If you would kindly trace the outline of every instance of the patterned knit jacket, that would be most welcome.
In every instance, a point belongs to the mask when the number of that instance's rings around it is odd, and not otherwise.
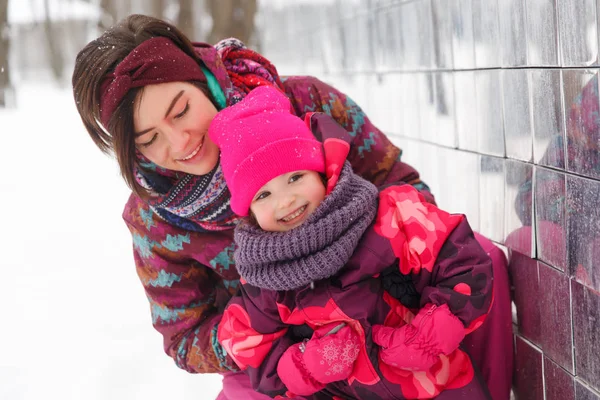
[[[238,289],[240,280],[233,261],[233,230],[203,233],[189,231],[170,225],[153,212],[144,200],[132,193],[124,208],[123,217],[132,235],[135,265],[149,301],[153,325],[163,336],[165,352],[174,359],[177,366],[190,372],[209,373],[237,370],[239,369],[216,340],[216,331],[225,306]],[[427,186],[420,181],[417,171],[400,160],[401,150],[392,144],[386,136],[374,126],[356,103],[343,93],[313,77],[292,76],[282,79],[285,90],[298,116],[302,117],[307,112],[323,112],[333,117],[346,131],[342,138],[352,145],[348,159],[356,173],[377,185],[401,181],[407,182],[417,188],[432,203],[433,198]],[[213,73],[226,96],[229,105],[229,96],[233,84],[216,50],[203,48],[202,57],[209,70]],[[313,122],[313,132],[322,140],[328,137],[318,133],[328,131],[320,126],[322,122],[317,117]]]
[[[311,397],[317,399],[346,398],[369,399],[419,399],[437,397],[442,391],[445,399],[487,399],[486,385],[478,378],[468,355],[459,349],[442,357],[428,371],[411,371],[392,367],[378,359],[379,347],[372,342],[372,326],[376,324],[398,327],[411,322],[418,310],[410,310],[388,293],[380,276],[385,269],[392,268],[411,279],[420,297],[419,308],[429,304],[440,306],[446,304],[454,315],[463,323],[466,334],[481,326],[492,302],[492,265],[490,259],[477,242],[464,215],[451,215],[428,203],[409,185],[388,187],[380,193],[379,211],[374,223],[364,233],[348,263],[334,276],[292,290],[278,291],[258,288],[242,280],[242,288],[239,295],[233,298],[227,308],[220,325],[218,335],[226,350],[249,376],[255,389],[272,397],[283,396],[293,397],[277,374],[278,363],[284,352],[297,341],[292,328],[306,325],[311,328],[344,321],[362,338],[358,355],[349,379],[328,384],[324,390]],[[331,354],[323,349],[322,369],[333,368],[343,355]],[[448,327],[439,325],[438,330],[443,331]]]

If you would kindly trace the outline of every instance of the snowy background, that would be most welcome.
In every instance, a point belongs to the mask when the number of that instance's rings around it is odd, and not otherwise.
[[[220,375],[194,375],[178,369],[162,349],[162,337],[152,328],[148,303],[134,268],[129,232],[121,219],[121,212],[129,192],[118,174],[116,162],[100,153],[87,136],[76,112],[70,91],[40,82],[30,82],[17,85],[18,107],[14,109],[0,109],[0,167],[3,183],[0,187],[3,214],[0,240],[2,244],[0,304],[4,304],[0,334],[0,400],[37,399],[214,399],[219,391]]]
[[[116,161],[100,153],[86,133],[76,111],[69,84],[72,65],[65,65],[65,79],[58,84],[43,64],[41,68],[21,68],[26,62],[23,57],[42,50],[11,48],[11,82],[14,89],[14,97],[8,108],[0,108],[0,168],[1,172],[0,204],[3,214],[1,219],[0,302],[4,307],[0,313],[0,400],[80,399],[214,399],[220,390],[221,375],[190,374],[176,367],[172,359],[164,354],[161,335],[152,328],[148,303],[134,268],[130,235],[120,216],[129,193],[119,175]],[[42,1],[9,0],[9,26],[12,33],[34,29],[44,17]],[[88,5],[69,0],[51,2],[52,18],[60,19],[71,12],[94,18]],[[6,66],[0,65],[3,74]]]

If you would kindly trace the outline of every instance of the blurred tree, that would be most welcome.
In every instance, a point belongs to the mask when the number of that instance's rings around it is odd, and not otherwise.
[[[98,30],[102,32],[107,29],[117,21],[118,15],[118,8],[115,0],[100,0],[100,6],[101,14],[100,18],[98,22]]]
[[[57,81],[61,81],[63,74],[64,66],[64,62],[61,49],[61,42],[58,29],[55,28],[51,17],[50,0],[44,0],[45,15],[44,26],[50,61],[50,65],[53,75]]]
[[[254,31],[254,17],[257,10],[257,0],[207,0],[206,3],[213,22],[213,26],[208,38],[208,42],[213,44],[224,38],[233,37],[240,39],[243,43],[248,43]]]
[[[165,7],[165,1],[163,0],[153,0],[151,4],[152,8],[151,9],[150,15],[157,18],[163,18],[163,15]]]
[[[177,27],[183,31],[191,40],[195,40],[195,34],[193,2],[192,0],[179,0],[179,9],[177,21]]]
[[[12,91],[10,82],[9,67],[8,61],[10,40],[8,22],[8,0],[0,0],[0,108],[6,107],[9,102],[9,96]]]

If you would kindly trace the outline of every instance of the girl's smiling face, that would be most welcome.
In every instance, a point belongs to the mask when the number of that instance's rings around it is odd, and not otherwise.
[[[314,210],[318,207],[325,197],[326,188],[318,172],[304,170],[290,172],[276,177],[260,188],[252,200],[250,209],[260,227],[266,231],[288,231],[302,224]]]
[[[219,151],[217,147],[210,139],[208,135],[208,127],[218,111],[208,98],[199,88],[188,82],[171,82],[144,86],[135,102],[134,113],[135,143],[139,152],[158,166],[175,171],[179,171],[195,175],[204,175],[211,171],[217,163],[219,156]]]

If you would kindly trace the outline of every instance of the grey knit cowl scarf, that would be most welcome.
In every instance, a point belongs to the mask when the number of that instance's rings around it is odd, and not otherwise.
[[[249,283],[260,288],[274,290],[291,290],[299,288],[312,282],[333,276],[348,262],[365,230],[373,221],[376,215],[378,190],[374,185],[353,173],[350,164],[346,161],[336,185],[332,191],[303,224],[287,232],[267,232],[253,224],[244,221],[236,227],[234,239],[237,246],[234,256],[238,273]]]

